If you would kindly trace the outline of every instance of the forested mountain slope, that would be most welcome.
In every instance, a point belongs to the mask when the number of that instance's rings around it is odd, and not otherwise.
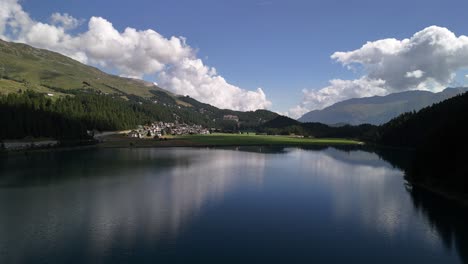
[[[407,176],[412,180],[419,183],[438,188],[447,189],[463,193],[468,196],[468,166],[467,157],[468,142],[466,138],[468,134],[468,93],[464,93],[447,100],[423,109],[418,112],[405,113],[385,124],[378,129],[377,142],[384,145],[412,148],[415,149],[414,159],[410,164],[407,170]]]
[[[81,63],[58,53],[36,48],[23,44],[0,41],[0,105],[4,110],[0,115],[0,120],[8,120],[0,130],[1,138],[20,138],[28,135],[51,134],[52,128],[47,128],[48,132],[38,133],[45,127],[32,125],[33,119],[41,111],[53,114],[54,118],[58,116],[65,120],[78,120],[84,128],[90,130],[95,129],[102,130],[129,129],[144,122],[157,121],[177,122],[202,125],[206,127],[231,130],[252,129],[277,116],[273,111],[261,110],[244,112],[218,108],[200,102],[187,96],[179,96],[160,88],[153,84],[140,80],[119,77],[105,73],[96,68]],[[234,115],[238,117],[238,122],[224,120],[224,115]],[[70,130],[66,129],[67,133],[60,137],[77,136],[80,132],[70,134]],[[41,117],[51,124],[52,115],[48,114]],[[57,135],[63,132],[53,132]]]

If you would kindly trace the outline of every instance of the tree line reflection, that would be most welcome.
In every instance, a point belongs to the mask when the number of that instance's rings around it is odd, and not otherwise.
[[[303,149],[275,147],[243,147],[220,149],[132,149],[47,153],[9,158],[0,161],[0,209],[4,214],[0,219],[0,262],[11,263],[33,262],[40,255],[66,262],[73,258],[78,262],[108,259],[116,250],[131,252],[142,245],[151,245],[146,253],[154,255],[160,241],[176,240],[200,214],[221,203],[228,196],[240,188],[262,189],[270,176],[286,165],[295,169],[290,174],[305,183],[310,182],[327,193],[332,202],[334,222],[356,219],[363,229],[379,233],[390,239],[409,230],[417,219],[417,215],[421,215],[430,223],[415,234],[428,243],[439,243],[439,238],[447,249],[455,249],[464,263],[468,263],[468,232],[463,223],[467,220],[466,210],[416,187],[405,188],[401,179],[406,154],[393,150],[371,149],[364,147],[334,147],[317,146]],[[400,188],[391,188],[396,182]],[[54,249],[50,249],[51,244],[57,245]]]

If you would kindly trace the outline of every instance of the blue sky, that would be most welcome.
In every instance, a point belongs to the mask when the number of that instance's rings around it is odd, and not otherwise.
[[[310,91],[318,90],[329,85],[329,80],[334,79],[355,80],[366,74],[365,65],[354,70],[349,69],[330,57],[335,51],[349,51],[358,49],[368,41],[390,38],[402,39],[407,38],[429,26],[434,25],[447,28],[457,36],[468,35],[468,1],[338,1],[268,0],[250,1],[246,0],[228,1],[201,0],[197,1],[157,1],[141,0],[125,1],[121,0],[105,1],[76,0],[64,1],[46,1],[25,0],[18,2],[34,21],[49,22],[51,14],[56,12],[66,13],[85,22],[71,31],[76,34],[87,30],[89,19],[94,16],[103,18],[112,23],[115,28],[121,32],[128,26],[138,30],[153,29],[165,37],[180,36],[186,37],[188,45],[197,51],[197,55],[206,65],[216,68],[218,74],[225,78],[227,82],[243,89],[254,90],[260,86],[271,103],[270,108],[277,111],[285,112],[304,101],[303,89]],[[154,74],[145,74],[144,78],[152,81],[157,79]],[[465,79],[463,74],[459,74],[457,80],[464,85]]]

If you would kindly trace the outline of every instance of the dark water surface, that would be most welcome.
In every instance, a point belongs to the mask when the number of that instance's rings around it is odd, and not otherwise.
[[[468,263],[467,222],[466,210],[423,191],[405,186],[403,172],[374,153],[360,150],[341,150],[330,148],[307,150],[294,148],[278,149],[258,148],[222,149],[174,148],[170,149],[110,149],[41,153],[4,157],[0,161],[0,263]]]

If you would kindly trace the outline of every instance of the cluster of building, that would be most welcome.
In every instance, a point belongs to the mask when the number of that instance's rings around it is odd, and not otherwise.
[[[140,126],[136,129],[131,131],[128,136],[132,138],[156,138],[154,137],[160,138],[166,135],[178,135],[201,134],[210,134],[210,131],[208,129],[204,128],[200,125],[191,125],[175,123],[155,122],[149,125]]]

